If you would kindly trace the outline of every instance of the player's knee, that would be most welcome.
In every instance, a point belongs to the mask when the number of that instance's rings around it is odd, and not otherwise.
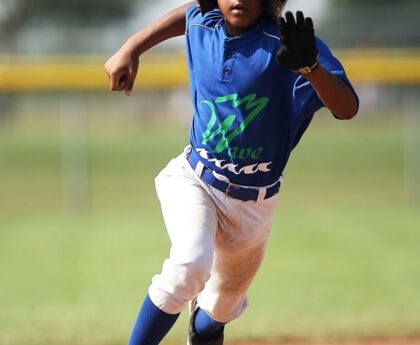
[[[182,249],[176,248],[172,248],[170,257],[168,263],[173,269],[173,271],[178,272],[178,276],[182,282],[186,282],[189,284],[204,286],[205,282],[209,279],[211,270],[213,263],[213,250],[209,250],[208,246],[198,243],[194,243],[194,246],[189,246]]]
[[[188,257],[178,257],[176,258],[172,257],[165,261],[161,275],[162,278],[173,287],[175,293],[178,292],[182,295],[191,295],[193,298],[197,293],[203,289],[206,282],[210,277],[210,273],[213,262],[213,255],[204,252],[198,253],[197,252],[193,255],[189,255]]]
[[[185,271],[185,277],[187,282],[195,282],[201,286],[204,287],[205,282],[210,278],[210,273],[212,266],[212,257],[210,258],[206,256],[199,256],[188,262],[181,263],[181,265]]]
[[[212,257],[204,256],[199,256],[189,260],[176,261],[169,259],[165,261],[162,272],[154,277],[149,292],[152,299],[157,306],[166,312],[174,314],[180,312],[184,307],[187,302],[191,300],[204,288],[205,284],[210,277],[210,273],[212,265]]]

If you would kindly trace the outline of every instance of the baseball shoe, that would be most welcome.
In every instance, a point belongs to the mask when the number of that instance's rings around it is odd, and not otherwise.
[[[187,341],[187,345],[223,345],[224,335],[224,326],[215,334],[209,338],[204,339],[200,337],[197,333],[195,329],[195,319],[198,311],[197,300],[196,296],[189,304],[190,313],[189,332]]]

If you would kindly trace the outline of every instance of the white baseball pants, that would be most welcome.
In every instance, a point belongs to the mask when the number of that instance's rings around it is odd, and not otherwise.
[[[186,303],[198,295],[198,306],[217,321],[226,323],[240,316],[248,305],[247,291],[262,262],[274,212],[279,200],[279,195],[258,202],[252,201],[246,202],[227,197],[221,192],[208,185],[197,176],[183,154],[170,161],[155,179],[157,195],[160,201],[164,219],[171,243],[170,256],[165,260],[161,273],[154,276],[149,291],[150,298],[157,307],[170,314],[176,314],[182,311]]]

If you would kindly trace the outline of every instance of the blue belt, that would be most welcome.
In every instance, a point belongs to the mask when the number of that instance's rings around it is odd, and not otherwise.
[[[264,199],[268,199],[278,193],[281,185],[280,181],[268,187],[249,187],[237,185],[218,179],[213,173],[214,172],[203,165],[200,169],[196,169],[199,163],[203,164],[198,153],[193,148],[189,148],[186,152],[186,156],[189,163],[203,181],[209,185],[222,192],[227,196],[236,199],[244,201],[258,201],[259,195],[265,191]]]

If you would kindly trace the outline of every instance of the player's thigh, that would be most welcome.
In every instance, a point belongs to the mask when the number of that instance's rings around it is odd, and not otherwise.
[[[263,261],[266,247],[266,243],[262,242],[254,247],[247,248],[246,250],[235,252],[229,252],[216,248],[215,256],[209,284],[221,294],[220,298],[224,297],[221,295],[233,295],[240,296],[246,294],[246,293]]]
[[[243,252],[230,253],[226,251],[216,251],[210,278],[207,282],[203,291],[200,293],[198,301],[200,307],[216,320],[222,322],[229,322],[239,317],[245,310],[248,305],[247,291],[253,280],[263,260],[266,244],[262,243],[254,248],[249,248]]]
[[[213,243],[215,238],[217,223],[217,215],[216,208],[212,199],[203,187],[192,177],[190,172],[184,168],[184,164],[185,160],[179,157],[172,160],[161,172],[156,178],[155,182],[165,224],[172,244],[171,255],[176,254],[177,257],[190,256],[194,253],[197,255],[203,255],[203,251],[208,252],[208,255],[213,255]]]
[[[207,282],[205,288],[199,297],[199,305],[210,315],[220,322],[228,322],[240,316],[248,306],[247,291],[255,277],[263,261],[272,221],[274,210],[279,201],[278,195],[262,202],[254,203],[249,203],[225,199],[227,211],[225,220],[219,224],[218,234],[215,245],[215,256],[210,278]]]

